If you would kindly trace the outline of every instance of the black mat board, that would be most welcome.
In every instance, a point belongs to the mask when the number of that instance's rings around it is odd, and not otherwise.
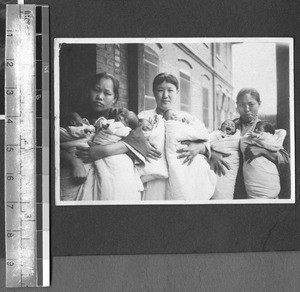
[[[298,204],[266,205],[235,205],[139,206],[78,206],[70,207],[54,206],[54,143],[53,134],[54,128],[52,122],[51,183],[51,256],[109,254],[147,254],[180,253],[269,251],[274,250],[300,250],[300,212]],[[298,13],[300,6],[299,2],[271,1],[193,1],[140,1],[136,0],[72,1],[51,0],[41,2],[50,6],[51,62],[52,67],[51,86],[51,101],[53,106],[54,95],[53,86],[53,39],[57,37],[287,37],[294,37],[295,47],[295,113],[299,112],[299,100],[300,88],[298,83],[300,58],[299,51],[300,44],[299,31],[300,19]],[[296,165],[299,170],[299,136],[297,129],[299,125],[299,116],[295,114],[296,140]],[[4,230],[3,204],[0,204],[0,231]],[[0,235],[0,256],[4,258],[4,237]],[[26,1],[26,3],[36,3],[36,1]],[[296,178],[300,174],[297,169]]]

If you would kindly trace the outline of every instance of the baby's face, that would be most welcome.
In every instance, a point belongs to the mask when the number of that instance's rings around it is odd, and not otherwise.
[[[225,120],[222,124],[221,127],[221,131],[227,134],[228,135],[232,135],[236,132],[236,128],[235,123],[231,120],[227,119],[229,120]]]
[[[79,114],[78,114],[74,112],[72,114],[71,112],[69,124],[72,126],[81,126],[83,125],[83,121]]]
[[[256,133],[260,134],[264,132],[265,132],[265,130],[263,126],[259,126],[255,128],[254,131]]]
[[[120,122],[124,124],[126,126],[128,126],[128,118],[127,118],[129,114],[129,111],[128,110],[124,110],[118,114],[115,119],[115,120]]]
[[[71,126],[76,126],[74,127],[81,126],[82,126],[82,123],[78,122],[80,121],[74,120],[70,120],[69,123]]]
[[[134,124],[137,126],[138,124],[138,119],[135,113],[126,109],[123,110],[123,111],[119,113],[115,119],[116,121],[120,121],[124,125],[127,127],[129,127]]]
[[[179,119],[176,112],[172,110],[168,110],[168,111],[164,113],[164,116],[165,120],[173,120],[177,121]]]
[[[148,131],[152,130],[152,126],[150,122],[148,120],[144,119],[143,119],[140,121],[142,128],[143,131]]]

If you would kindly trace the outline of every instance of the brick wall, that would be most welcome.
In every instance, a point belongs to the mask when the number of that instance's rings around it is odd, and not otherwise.
[[[232,79],[232,75],[231,66],[232,68],[231,59],[231,54],[232,54],[231,50],[231,46],[225,43],[220,43],[220,48],[221,52],[219,56],[216,53],[216,49],[214,46],[214,69],[226,80],[227,80],[230,84]],[[227,50],[227,55],[226,53]]]
[[[124,107],[128,107],[128,49],[126,44],[96,44],[96,73],[99,73],[105,71],[115,76],[119,81],[120,85],[119,92],[120,96],[118,101],[117,106]]]
[[[191,43],[186,45],[193,50],[192,51],[196,53],[201,59],[211,66],[212,66],[212,47],[213,47],[212,43]]]

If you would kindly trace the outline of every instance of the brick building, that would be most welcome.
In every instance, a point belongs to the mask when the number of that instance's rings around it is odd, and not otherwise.
[[[176,105],[177,109],[186,111],[196,116],[204,122],[209,129],[214,129],[226,118],[232,118],[235,112],[235,104],[232,97],[231,46],[229,43],[220,43],[216,44],[208,43],[195,43],[185,44],[163,43],[156,43],[154,44],[100,44],[96,45],[96,72],[106,71],[115,75],[120,81],[120,97],[119,105],[131,108],[137,112],[142,110],[155,108],[155,101],[152,90],[152,82],[154,77],[161,72],[167,72],[173,74],[178,78],[180,85],[180,93]]]
[[[82,44],[62,43],[59,50],[60,94],[60,116],[67,112],[79,106],[86,101],[90,79],[96,73],[106,71],[114,75],[120,82],[120,98],[117,106],[124,106],[138,113],[142,110],[155,108],[155,102],[152,90],[152,82],[155,75],[161,72],[169,72],[176,76],[180,83],[180,92],[176,107],[191,113],[203,121],[209,130],[215,130],[224,119],[235,117],[235,99],[232,95],[233,90],[232,81],[232,43],[206,43],[179,43],[111,44]],[[289,130],[289,54],[289,46],[277,43],[276,48],[277,87],[277,114],[276,121],[277,127]],[[289,139],[285,143],[288,149]]]
[[[180,84],[180,93],[176,105],[177,109],[186,111],[200,118],[210,130],[214,129],[226,118],[232,118],[235,112],[235,103],[232,97],[232,80],[231,43],[191,43],[187,44],[179,43],[115,44],[62,44],[60,51],[60,69],[61,115],[85,100],[89,78],[96,73],[106,71],[114,75],[120,82],[120,97],[118,105],[126,107],[137,112],[146,109],[155,108],[155,101],[152,90],[152,80],[159,72],[167,72],[176,76]]]

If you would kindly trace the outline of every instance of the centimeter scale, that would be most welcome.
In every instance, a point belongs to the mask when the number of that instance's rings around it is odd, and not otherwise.
[[[6,5],[6,40],[5,63],[5,210],[6,244],[6,287],[26,287],[49,286],[49,199],[49,15],[47,6],[27,5]]]

